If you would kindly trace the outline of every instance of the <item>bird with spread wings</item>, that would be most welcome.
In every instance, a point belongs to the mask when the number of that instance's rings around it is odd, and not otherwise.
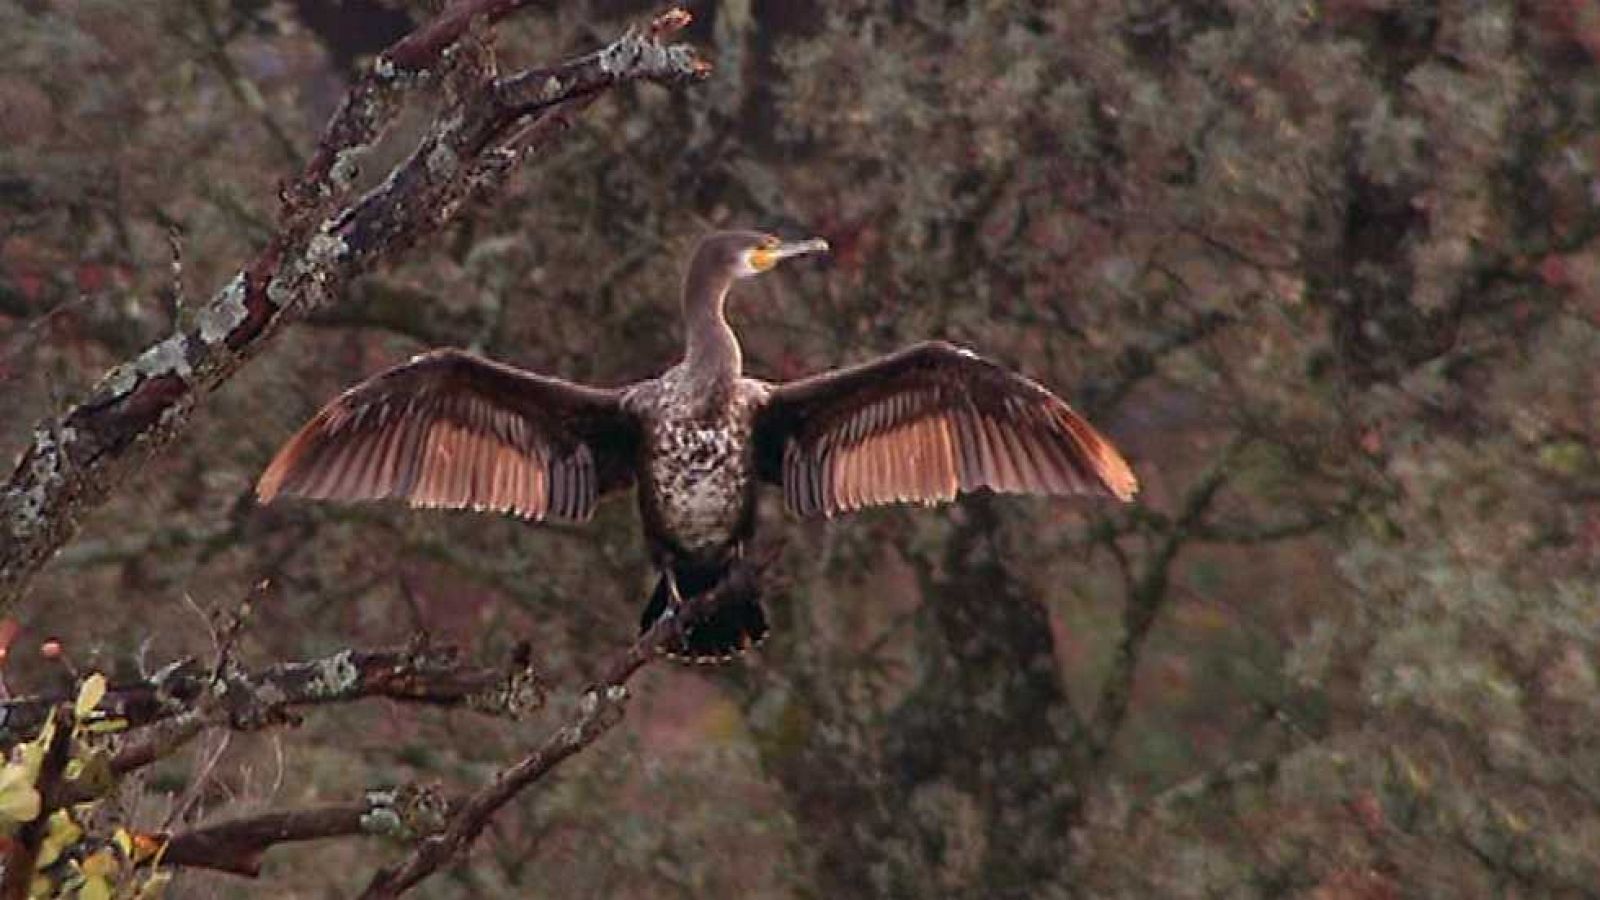
[[[1064,402],[1038,383],[949,343],[926,342],[856,365],[777,385],[744,376],[739,344],[725,316],[726,299],[739,280],[768,271],[784,259],[827,250],[820,239],[790,243],[758,232],[718,232],[703,238],[687,270],[682,295],[686,350],[682,361],[658,377],[620,388],[590,387],[508,366],[459,350],[432,351],[362,382],[330,402],[284,445],[257,482],[263,504],[283,495],[342,501],[398,499],[419,507],[465,508],[542,520],[586,521],[602,498],[636,486],[641,519],[660,578],[640,625],[646,629],[669,608],[720,583],[753,533],[758,485],[778,487],[793,515],[829,517],[884,503],[940,503],[972,491],[1132,499],[1138,481],[1117,448]],[[758,596],[724,604],[667,651],[695,663],[729,659],[765,637],[768,628]]]

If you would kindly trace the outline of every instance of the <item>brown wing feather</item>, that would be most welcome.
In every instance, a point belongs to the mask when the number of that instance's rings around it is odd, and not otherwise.
[[[788,507],[799,515],[829,515],[890,502],[936,503],[953,499],[957,493],[986,487],[997,491],[1054,495],[1101,494],[1128,501],[1138,489],[1136,477],[1115,447],[1057,397],[1038,384],[946,343],[920,344],[878,360],[776,387],[756,421],[757,462],[762,478],[782,485]]]
[[[363,382],[331,402],[285,444],[258,480],[257,497],[265,504],[280,495],[339,500],[403,499],[414,506],[460,508],[509,513],[537,520],[552,517],[583,521],[592,515],[600,494],[631,484],[639,424],[620,404],[621,391],[593,389],[537,375],[454,350],[429,353]]]

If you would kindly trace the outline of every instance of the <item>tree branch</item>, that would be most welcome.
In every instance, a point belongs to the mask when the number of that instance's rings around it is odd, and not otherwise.
[[[264,852],[280,844],[344,836],[375,835],[415,842],[412,853],[398,865],[377,872],[362,897],[369,898],[397,897],[464,853],[500,809],[562,762],[591,744],[622,719],[627,693],[625,683],[640,669],[658,657],[660,649],[727,603],[758,593],[761,576],[776,554],[737,566],[717,589],[687,600],[675,613],[667,615],[607,662],[598,681],[585,690],[573,715],[526,756],[473,793],[449,801],[439,797],[431,788],[409,785],[390,790],[368,791],[361,802],[268,812],[209,825],[172,836],[161,858],[162,864],[211,869],[252,877],[258,874]]]
[[[277,664],[252,674],[227,661],[217,674],[191,659],[170,665],[142,681],[111,685],[95,713],[105,719],[121,719],[133,730],[199,711],[208,723],[223,724],[236,730],[255,730],[292,721],[294,709],[379,697],[405,702],[460,707],[514,719],[543,705],[543,685],[523,653],[501,668],[463,662],[454,648],[415,647],[390,651],[345,650],[322,659]],[[0,747],[9,747],[36,736],[51,709],[72,701],[68,696],[23,697],[0,703]]]
[[[1171,566],[1182,546],[1192,537],[1191,531],[1200,523],[1228,478],[1233,459],[1241,445],[1236,442],[1224,450],[1220,458],[1189,491],[1179,515],[1164,531],[1164,535],[1152,556],[1146,561],[1139,577],[1130,583],[1123,616],[1123,635],[1101,688],[1090,731],[1092,761],[1099,761],[1109,749],[1126,715],[1143,643],[1167,597]]]
[[[226,821],[181,833],[168,840],[160,861],[165,865],[209,869],[249,877],[258,877],[266,850],[281,844],[358,835],[381,836],[412,841],[442,829],[450,804],[431,787],[408,785],[393,789],[368,791],[359,803],[325,805],[299,810],[273,811]]]
[[[582,696],[576,714],[529,755],[505,770],[453,809],[447,827],[436,836],[423,839],[399,865],[378,871],[362,895],[362,900],[384,900],[396,898],[465,852],[499,809],[570,756],[587,747],[621,720],[627,695],[625,684],[635,672],[656,658],[668,641],[680,639],[687,629],[708,618],[725,603],[759,594],[760,576],[776,556],[775,551],[752,563],[748,559],[735,566],[725,581],[711,591],[688,600],[674,612],[670,611],[606,666],[599,682],[589,687]]]
[[[413,153],[363,198],[334,210],[349,194],[360,159],[394,117],[400,92],[420,75],[434,72],[474,18],[494,19],[524,5],[515,0],[465,0],[381,55],[368,76],[351,88],[302,175],[284,190],[284,220],[261,253],[198,311],[196,328],[169,337],[106,374],[88,398],[59,416],[39,422],[8,483],[0,491],[0,610],[15,602],[42,564],[76,532],[78,518],[104,501],[119,478],[181,432],[199,399],[229,378],[283,326],[304,317],[385,258],[403,250],[453,218],[467,198],[498,186],[485,172],[501,173],[567,130],[570,115],[613,86],[638,79],[673,84],[704,79],[710,68],[685,46],[661,43],[687,23],[688,14],[674,11],[660,17],[647,29],[632,29],[604,49],[556,67],[500,78],[474,70],[472,85],[437,115]]]

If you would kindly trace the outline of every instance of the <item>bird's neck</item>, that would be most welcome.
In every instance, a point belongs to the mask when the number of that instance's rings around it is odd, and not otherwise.
[[[686,280],[683,298],[683,314],[686,331],[685,365],[694,383],[709,389],[723,382],[735,379],[742,373],[742,355],[736,336],[725,318],[725,301],[732,282],[731,276],[712,273],[697,266],[691,268]]]

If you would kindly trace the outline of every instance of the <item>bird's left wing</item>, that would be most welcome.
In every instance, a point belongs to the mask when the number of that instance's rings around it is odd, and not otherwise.
[[[456,349],[430,352],[370,378],[330,402],[281,449],[257,482],[257,495],[264,504],[281,494],[336,500],[402,499],[414,506],[460,508],[511,513],[532,519],[588,520],[601,494],[631,485],[639,437],[639,422],[622,404],[623,391],[593,388],[517,369]]]
[[[788,508],[798,515],[832,515],[874,505],[901,502],[931,503],[953,499],[957,493],[986,487],[995,491],[1057,495],[1104,494],[1127,500],[1138,490],[1135,475],[1115,447],[1062,401],[1039,384],[945,342],[928,342],[861,364],[774,387],[755,422],[756,462],[762,479],[783,487]]]

